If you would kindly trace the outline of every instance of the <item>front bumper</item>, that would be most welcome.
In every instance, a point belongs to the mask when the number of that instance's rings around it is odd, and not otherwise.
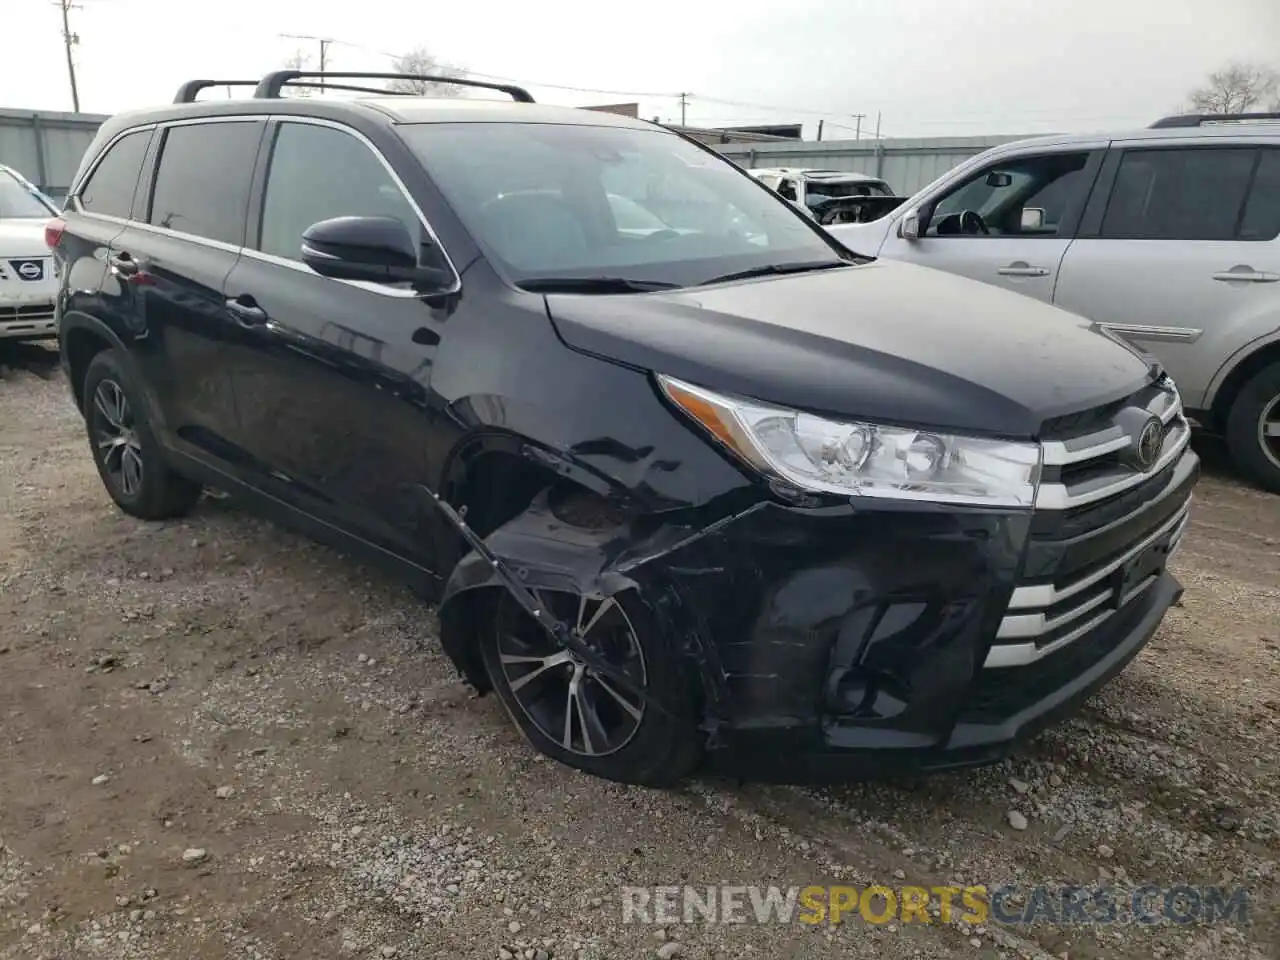
[[[1007,757],[1018,744],[1075,712],[1082,704],[1128,665],[1154,635],[1168,609],[1180,599],[1183,587],[1166,571],[1139,604],[1056,658],[1042,661],[1022,676],[980,678],[970,686],[971,695],[961,707],[949,732],[934,744],[899,748],[892,733],[882,734],[836,720],[824,723],[816,742],[798,743],[792,731],[726,731],[719,748],[711,752],[711,762],[719,772],[759,780],[785,782],[834,782],[931,772],[989,764]]]
[[[535,507],[485,539],[530,588],[600,596],[633,589],[684,658],[699,704],[706,753],[716,769],[758,780],[838,780],[981,764],[998,760],[1021,740],[1072,710],[1125,666],[1148,641],[1182,590],[1165,567],[1180,534],[1200,466],[1190,450],[1125,496],[1069,512],[994,510],[868,500],[815,508],[766,501],[694,527],[663,525],[656,519],[603,531],[578,530]],[[445,649],[461,665],[464,631],[453,627],[451,596],[492,583],[490,566],[472,555],[453,573],[440,612]],[[657,699],[678,691],[650,690]]]
[[[57,334],[53,292],[48,295],[5,295],[0,290],[0,339],[41,339],[54,338]]]

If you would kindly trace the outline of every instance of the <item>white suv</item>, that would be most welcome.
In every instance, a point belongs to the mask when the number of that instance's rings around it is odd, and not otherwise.
[[[51,218],[57,216],[57,210],[37,188],[11,168],[0,164],[0,339],[51,339],[55,337],[54,302],[58,285],[51,254],[45,240],[45,226]]]
[[[1224,433],[1237,464],[1265,488],[1280,490],[1280,114],[1248,114],[1229,117],[1183,116],[1165,118],[1147,129],[1122,134],[1056,136],[1001,145],[964,162],[878,221],[827,228],[856,252],[913,262],[978,279],[1059,305],[1096,321],[1158,358],[1178,383],[1184,400],[1200,425]]]

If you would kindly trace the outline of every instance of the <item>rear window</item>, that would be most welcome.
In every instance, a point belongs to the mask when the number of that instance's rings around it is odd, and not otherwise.
[[[186,124],[172,127],[166,131],[153,191],[149,221],[153,225],[237,246],[243,243],[252,175],[262,127],[256,120]]]
[[[1239,236],[1241,240],[1273,240],[1280,234],[1280,149],[1265,149],[1256,171],[1240,227]]]
[[[130,217],[135,191],[152,133],[149,129],[127,133],[110,146],[79,192],[79,201],[84,210],[96,214],[125,218]]]
[[[1101,235],[1108,238],[1199,240],[1234,240],[1259,151],[1245,147],[1135,150],[1124,153],[1104,218]]]

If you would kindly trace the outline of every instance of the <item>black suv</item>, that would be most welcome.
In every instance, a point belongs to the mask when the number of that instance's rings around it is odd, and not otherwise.
[[[251,98],[198,103],[202,80],[184,86],[175,105],[117,116],[102,127],[48,236],[63,278],[57,306],[62,359],[106,490],[126,513],[154,521],[190,510],[206,486],[240,496],[314,536],[388,565],[439,606],[442,644],[468,682],[496,692],[524,734],[547,755],[604,777],[655,785],[679,780],[705,758],[749,778],[836,778],[987,762],[1103,685],[1144,646],[1182,590],[1165,565],[1184,530],[1198,466],[1176,388],[1155,364],[1073,315],[982,283],[857,255],[717,153],[658,125],[592,111],[536,105],[522,88],[488,85],[504,99],[399,97],[367,86],[388,76],[279,72],[259,81]],[[282,90],[318,85],[377,96],[287,97]]]

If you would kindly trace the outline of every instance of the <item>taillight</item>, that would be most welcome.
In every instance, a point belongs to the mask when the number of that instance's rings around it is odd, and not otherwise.
[[[55,217],[46,224],[44,237],[46,244],[51,250],[57,248],[60,243],[66,227],[65,221],[59,217]]]

